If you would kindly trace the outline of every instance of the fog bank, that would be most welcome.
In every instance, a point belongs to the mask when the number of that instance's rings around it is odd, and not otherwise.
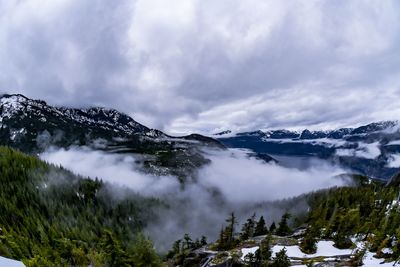
[[[171,246],[172,242],[182,237],[184,233],[189,233],[194,237],[205,235],[214,240],[229,213],[235,211],[239,219],[243,220],[254,212],[265,217],[268,223],[278,220],[282,213],[288,210],[293,213],[305,212],[308,208],[305,202],[293,202],[271,203],[271,202],[293,197],[319,189],[345,185],[347,181],[333,177],[345,172],[337,166],[321,163],[306,169],[285,168],[274,163],[266,163],[258,159],[248,158],[245,151],[238,150],[216,151],[204,151],[204,155],[211,160],[211,163],[199,169],[195,181],[188,182],[183,186],[179,183],[177,178],[172,176],[156,176],[145,173],[135,155],[127,154],[115,154],[83,148],[72,147],[68,149],[52,149],[40,155],[43,160],[54,164],[61,165],[77,174],[94,178],[98,178],[119,186],[126,186],[143,195],[157,197],[169,204],[169,209],[164,208],[157,211],[160,220],[149,223],[146,230],[160,251],[165,251]]]

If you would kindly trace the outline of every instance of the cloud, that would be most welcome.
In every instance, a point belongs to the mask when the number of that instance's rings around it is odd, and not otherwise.
[[[400,97],[399,60],[398,56],[400,7],[398,1],[344,1],[338,2],[254,0],[246,1],[177,0],[166,2],[161,0],[111,1],[97,0],[87,2],[75,0],[67,1],[12,0],[0,2],[0,91],[20,92],[32,97],[42,98],[53,104],[78,106],[101,105],[117,108],[131,115],[140,122],[172,132],[211,132],[228,129],[241,130],[289,127],[316,127],[327,128],[359,124],[377,120],[394,119],[399,117],[400,109],[394,100]]]
[[[283,167],[273,163],[267,164],[259,160],[253,159],[248,159],[244,151],[236,150],[230,150],[231,156],[224,152],[214,152],[208,156],[212,161],[211,165],[204,168],[200,173],[201,183],[214,187],[219,188],[224,195],[233,203],[244,203],[251,202],[270,201],[293,197],[300,195],[304,193],[331,187],[345,185],[347,181],[338,180],[333,177],[344,173],[344,170],[320,161],[318,165],[311,165],[311,167],[304,170]]]
[[[358,157],[370,159],[375,159],[381,155],[380,145],[379,142],[369,143],[358,142],[357,144],[357,148],[355,149],[344,149],[346,148],[336,150],[336,154],[339,156],[343,156]]]
[[[293,214],[305,212],[307,208],[305,201],[283,202],[282,199],[294,197],[312,191],[337,186],[346,185],[348,181],[332,177],[345,171],[335,166],[319,163],[303,170],[285,168],[274,164],[268,164],[259,160],[247,158],[245,152],[240,150],[218,151],[206,151],[205,155],[211,160],[211,164],[205,166],[198,171],[198,178],[182,186],[176,177],[164,176],[155,176],[141,172],[141,166],[137,162],[134,155],[121,155],[91,150],[86,148],[69,148],[71,149],[50,150],[40,155],[42,159],[55,164],[60,164],[76,173],[93,178],[97,177],[114,184],[118,188],[126,186],[143,195],[156,197],[168,203],[169,208],[161,208],[155,212],[159,215],[159,220],[150,222],[145,231],[152,237],[160,251],[165,251],[170,248],[172,242],[182,237],[185,233],[189,233],[194,237],[205,235],[214,240],[229,213],[235,211],[239,219],[243,220],[255,212],[260,215],[264,215],[270,223],[279,219],[285,210],[289,210]],[[277,204],[272,201],[281,201]]]
[[[51,149],[41,154],[40,156],[42,160],[59,165],[71,170],[77,174],[93,178],[99,178],[118,186],[126,186],[133,189],[141,194],[155,196],[164,192],[171,190],[171,188],[179,188],[179,183],[176,177],[168,176],[155,176],[138,172],[141,166],[136,162],[134,157],[125,155],[112,154],[108,154],[104,152],[92,150],[88,148],[73,148],[67,149]]]
[[[400,154],[393,154],[391,155],[390,155],[388,160],[387,162],[387,166],[391,168],[399,168],[400,166]]]

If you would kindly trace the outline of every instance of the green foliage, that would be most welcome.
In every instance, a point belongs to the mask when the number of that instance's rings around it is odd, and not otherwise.
[[[162,263],[160,259],[157,255],[150,240],[145,237],[141,234],[139,234],[135,243],[132,248],[132,253],[133,261],[132,259],[133,266],[138,267],[158,267],[162,266]],[[121,265],[117,265],[115,266],[119,266]]]
[[[193,243],[192,239],[189,234],[185,234],[183,238],[176,241],[174,243],[171,250],[167,253],[166,258],[172,261],[174,265],[181,265],[185,259],[190,253],[192,250],[200,248],[206,245],[207,245],[207,240],[205,236],[202,236],[201,239],[196,239]]]
[[[272,253],[272,243],[271,245],[272,239],[272,235],[270,234],[262,241],[261,242],[260,247],[258,251],[256,253],[256,257],[257,257],[260,259],[257,261],[261,263],[261,266],[267,266],[269,263],[271,259]]]
[[[254,236],[266,235],[268,233],[268,229],[266,225],[266,223],[263,216],[262,215],[257,223],[256,228],[255,226]]]
[[[287,267],[291,266],[290,260],[287,255],[286,253],[286,249],[284,247],[280,252],[276,253],[276,255],[273,260],[271,267]]]
[[[365,256],[366,250],[365,248],[361,248],[363,249],[358,249],[354,254],[350,261],[350,266],[354,266],[354,267],[358,266],[362,266],[363,264],[363,260]]]
[[[5,147],[0,147],[0,224],[0,255],[23,260],[27,266],[89,266],[131,266],[136,254],[128,253],[129,248],[135,248],[135,238],[148,221],[155,218],[151,208],[162,205],[161,201],[141,197],[134,193],[123,189],[118,189],[127,197],[117,198],[111,186],[100,181],[81,178],[61,168],[46,164],[38,159]],[[148,243],[143,248],[153,255]]]
[[[255,224],[256,224],[255,220],[256,214],[254,214],[249,218],[248,218],[246,222],[243,224],[241,233],[240,234],[240,239],[243,241],[249,239],[249,238],[254,236],[255,228]]]
[[[286,236],[291,234],[292,232],[288,224],[289,217],[290,219],[290,214],[286,212],[282,217],[278,227],[276,231],[276,234],[280,236]]]
[[[229,224],[223,229],[221,229],[220,233],[219,238],[217,241],[217,249],[220,250],[228,250],[235,247],[239,242],[235,237],[237,221],[236,217],[232,211],[229,218],[225,221]]]
[[[258,265],[257,259],[255,255],[256,254],[250,253],[248,253],[244,258],[244,260],[245,264],[249,267],[257,267]]]
[[[274,234],[276,231],[276,226],[275,222],[272,222],[271,226],[270,227],[269,231]]]
[[[309,254],[311,254],[316,253],[317,249],[316,243],[319,235],[319,231],[315,226],[311,226],[309,227],[308,227],[300,244],[300,248],[302,252]]]
[[[366,183],[356,188],[352,187],[335,188],[325,191],[312,194],[309,197],[309,203],[311,207],[308,218],[307,223],[316,229],[321,229],[323,230],[314,237],[319,237],[333,239],[337,248],[349,248],[353,246],[350,237],[355,235],[366,236],[370,242],[370,250],[377,253],[378,256],[383,256],[381,252],[382,248],[391,248],[393,251],[389,258],[396,259],[400,257],[400,251],[397,247],[397,242],[400,232],[400,207],[398,203],[399,188],[382,185],[376,182]]]

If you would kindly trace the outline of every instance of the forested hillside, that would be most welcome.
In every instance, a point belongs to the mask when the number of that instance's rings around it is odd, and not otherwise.
[[[399,190],[398,186],[388,186],[378,181],[370,180],[366,177],[356,176],[359,183],[354,187],[340,187],[311,193],[295,198],[299,201],[304,200],[309,204],[309,212],[305,216],[295,217],[285,212],[280,221],[274,221],[255,214],[241,223],[233,212],[229,215],[216,242],[206,245],[191,240],[189,236],[177,241],[168,255],[170,266],[251,266],[255,267],[274,266],[278,267],[295,265],[320,266],[314,265],[323,262],[328,265],[321,266],[361,266],[368,261],[367,267],[386,262],[393,267],[400,259],[400,219]]]
[[[156,254],[150,241],[140,233],[148,221],[155,218],[152,208],[164,205],[159,200],[142,197],[125,189],[115,187],[97,180],[91,180],[76,176],[61,168],[49,165],[32,156],[26,155],[9,148],[0,147],[0,255],[11,258],[22,260],[28,266],[158,266],[162,263]]]

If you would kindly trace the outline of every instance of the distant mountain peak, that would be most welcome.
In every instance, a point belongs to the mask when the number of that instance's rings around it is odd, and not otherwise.
[[[129,116],[114,109],[109,109],[102,107],[76,108],[58,107],[50,106],[44,101],[31,99],[21,94],[5,94],[0,97],[0,120],[4,125],[14,124],[9,121],[13,120],[16,122],[24,120],[25,124],[29,121],[34,122],[40,121],[47,124],[50,118],[54,123],[63,121],[66,124],[72,124],[91,127],[96,127],[111,131],[118,135],[126,135],[126,136],[137,133],[146,133],[150,131],[150,129],[143,125],[137,122]]]
[[[138,160],[142,163],[140,168],[144,171],[159,175],[173,175],[179,177],[182,182],[187,176],[195,175],[197,169],[210,161],[203,155],[203,148],[226,149],[220,142],[212,138],[196,134],[179,137],[169,136],[156,129],[151,129],[137,122],[128,115],[119,111],[102,107],[77,108],[59,107],[49,105],[44,101],[31,99],[20,94],[5,94],[0,97],[0,145],[9,146],[28,153],[41,153],[51,147],[61,147],[66,148],[83,146],[112,153],[128,153],[139,155]]]

